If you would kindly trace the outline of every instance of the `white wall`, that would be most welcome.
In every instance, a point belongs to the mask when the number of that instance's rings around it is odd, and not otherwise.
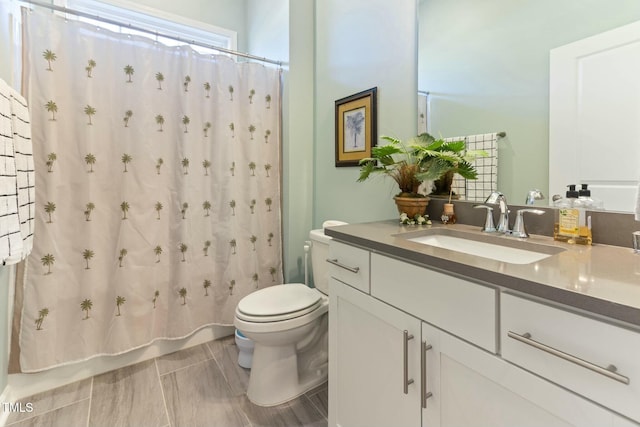
[[[359,167],[335,167],[335,100],[374,87],[378,87],[378,136],[387,135],[405,139],[417,134],[417,76],[416,72],[417,52],[417,6],[415,0],[390,1],[386,0],[316,0],[316,23],[315,42],[316,46],[314,184],[314,225],[319,227],[325,219],[337,219],[354,222],[394,218],[398,215],[392,198],[398,191],[391,182],[372,180],[362,183],[357,182]]]

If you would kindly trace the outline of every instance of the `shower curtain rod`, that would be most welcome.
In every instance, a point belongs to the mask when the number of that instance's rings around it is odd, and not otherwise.
[[[257,56],[216,46],[210,45],[193,40],[189,41],[179,37],[162,34],[154,31],[109,19],[75,10],[51,4],[44,3],[33,0],[21,0],[25,3],[57,11],[95,20],[117,26],[154,35],[158,37],[162,37],[181,42],[207,48],[232,55],[254,60],[274,64],[281,67],[284,63],[281,61]]]

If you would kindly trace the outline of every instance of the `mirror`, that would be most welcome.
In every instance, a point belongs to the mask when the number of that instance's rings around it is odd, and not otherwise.
[[[499,161],[498,189],[509,197],[510,202],[516,204],[524,203],[527,192],[538,187],[548,198],[536,204],[548,205],[552,194],[564,194],[565,188],[549,188],[549,53],[551,49],[636,21],[640,20],[640,3],[636,0],[546,0],[518,2],[503,0],[473,1],[419,0],[419,15],[418,89],[429,92],[429,112],[427,116],[430,133],[445,137],[505,131],[507,136],[500,140],[498,153]]]

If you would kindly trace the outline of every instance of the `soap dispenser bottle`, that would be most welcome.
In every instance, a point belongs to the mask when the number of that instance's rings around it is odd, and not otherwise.
[[[573,205],[580,211],[579,236],[575,243],[581,244],[592,245],[592,240],[591,217],[587,211],[597,209],[596,202],[591,197],[591,193],[588,188],[588,184],[581,184],[581,188],[579,191],[579,196]]]
[[[555,202],[556,209],[556,220],[554,226],[554,240],[575,244],[591,245],[592,241],[592,236],[590,222],[586,217],[586,209],[587,200],[585,192],[581,201],[580,194],[575,185],[568,185],[569,189],[566,193],[566,198],[560,199]]]
[[[581,184],[581,188],[579,191],[579,196],[578,198],[581,203],[582,207],[589,210],[603,210],[603,202],[600,200],[591,197],[591,189],[588,189],[588,184]]]
[[[568,185],[569,189],[566,193],[566,197],[559,199],[554,202],[554,206],[556,207],[554,227],[554,240],[570,243],[575,243],[575,239],[579,236],[579,217],[580,213],[578,209],[574,207],[574,203],[578,199],[579,195],[575,188],[577,186],[573,185]]]

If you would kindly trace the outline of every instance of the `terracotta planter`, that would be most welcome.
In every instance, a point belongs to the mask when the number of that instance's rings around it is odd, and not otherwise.
[[[410,218],[414,218],[416,214],[417,215],[424,215],[427,207],[430,200],[429,197],[403,197],[395,196],[394,199],[396,203],[398,210],[399,214],[406,213]]]

